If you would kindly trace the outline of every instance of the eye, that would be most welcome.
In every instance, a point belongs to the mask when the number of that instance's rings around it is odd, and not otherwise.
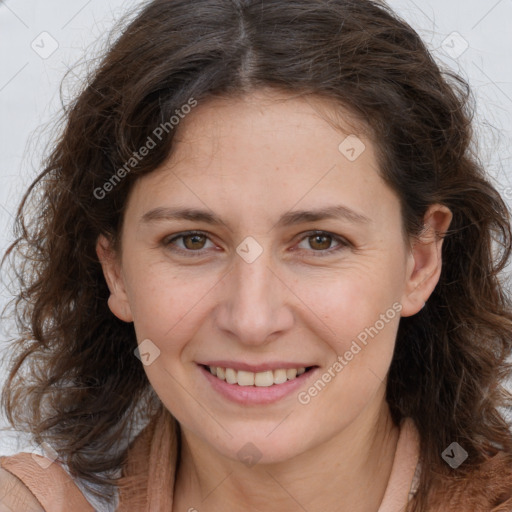
[[[320,253],[313,256],[325,256],[344,249],[350,246],[350,243],[344,239],[336,235],[322,231],[315,231],[306,234],[306,236],[301,239],[301,243],[305,242],[313,251],[306,248],[307,252]],[[338,242],[338,245],[333,248],[331,246],[333,241]],[[304,247],[299,249],[304,250]]]
[[[209,240],[212,245],[211,248],[216,246],[211,241],[207,233],[199,231],[191,231],[178,234],[174,236],[165,238],[162,243],[166,247],[175,252],[193,256],[201,256],[209,249],[206,245]],[[306,248],[298,246],[301,251],[305,251],[311,253],[318,253],[313,256],[327,256],[351,246],[351,244],[343,238],[325,231],[314,231],[305,234],[301,239],[301,243],[307,243],[310,248]],[[336,242],[339,244],[332,248],[332,242]]]
[[[163,244],[165,247],[174,245],[177,252],[188,253],[188,254],[195,253],[194,255],[202,255],[205,249],[205,243],[209,238],[206,233],[195,231],[182,233],[171,238],[164,239]],[[181,247],[176,242],[181,239],[183,245]]]

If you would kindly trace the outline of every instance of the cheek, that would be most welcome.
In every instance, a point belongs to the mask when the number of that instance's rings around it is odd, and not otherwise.
[[[182,360],[187,359],[183,355],[189,341],[194,338],[195,332],[201,324],[201,301],[208,299],[205,295],[214,283],[207,283],[203,280],[188,278],[178,274],[169,264],[147,266],[133,266],[132,271],[129,292],[135,330],[141,354],[144,342],[151,359],[143,367],[149,382],[167,408],[184,421],[190,416],[200,415],[201,411],[190,412],[190,397],[184,390],[183,383],[187,382],[187,368],[182,365]]]
[[[389,323],[397,323],[400,316],[397,312],[399,300],[402,295],[402,272],[398,265],[393,266],[391,261],[387,262],[383,256],[362,264],[349,266],[335,270],[324,276],[312,276],[296,280],[294,292],[315,316],[320,327],[333,342],[343,348],[348,341],[357,337],[360,332],[378,322],[378,329],[383,330],[381,318],[384,314],[386,327]]]
[[[186,271],[172,267],[169,263],[146,266],[134,262],[131,271],[131,279],[129,289],[129,301],[133,316],[135,329],[139,340],[149,338],[163,351],[174,351],[179,349],[180,340],[186,340],[190,337],[196,322],[195,317],[200,312],[201,302],[215,283],[212,278],[211,284],[207,279],[198,279],[191,276],[187,276]]]
[[[375,282],[361,278],[338,280],[336,288],[330,288],[323,298],[317,296],[315,304],[319,311],[324,312],[322,319],[329,328],[328,334],[322,338],[330,350],[323,362],[321,372],[315,382],[298,397],[301,404],[312,404],[328,425],[339,425],[340,419],[354,417],[367,405],[382,386],[392,360],[398,326],[400,319],[401,304],[396,299],[396,292],[383,282],[379,288]]]
[[[356,410],[359,406],[363,406],[376,391],[384,380],[391,363],[400,317],[401,305],[399,301],[401,294],[402,271],[399,259],[387,258],[384,253],[377,258],[368,261],[363,265],[353,265],[349,268],[340,269],[336,278],[325,279],[321,286],[308,286],[309,294],[305,300],[317,317],[316,323],[319,327],[316,333],[324,343],[326,357],[322,358],[322,373],[319,378],[324,382],[329,381],[327,393],[319,393],[323,386],[321,382],[311,391],[312,395],[318,392],[322,397],[317,403],[317,407],[331,407],[333,418],[343,414],[348,404]],[[306,289],[302,287],[301,292],[306,298]],[[336,403],[340,405],[332,407],[332,403]]]

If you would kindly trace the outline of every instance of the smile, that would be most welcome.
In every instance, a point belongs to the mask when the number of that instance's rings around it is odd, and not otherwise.
[[[252,366],[253,371],[249,371],[250,365],[239,363],[237,365],[246,367],[236,370],[218,360],[214,365],[198,364],[201,373],[205,378],[209,388],[218,396],[241,405],[248,406],[268,405],[272,403],[277,402],[286,397],[291,397],[320,371],[318,366],[299,366],[295,368],[280,368],[281,364],[274,364],[272,369],[267,365]]]
[[[282,384],[290,380],[295,379],[306,371],[305,367],[286,369],[280,369],[257,372],[253,372],[213,366],[208,367],[211,374],[215,376],[219,379],[225,381],[230,384],[235,384],[239,386],[246,386],[267,387]]]

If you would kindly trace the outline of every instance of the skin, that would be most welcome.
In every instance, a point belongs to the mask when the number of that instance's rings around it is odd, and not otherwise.
[[[385,397],[386,377],[390,365],[400,316],[416,315],[432,292],[440,277],[442,240],[434,235],[448,229],[452,212],[440,205],[432,205],[425,216],[425,230],[420,240],[410,241],[403,234],[399,198],[378,175],[375,151],[370,139],[360,135],[367,149],[352,163],[337,148],[351,131],[336,129],[319,113],[329,105],[320,99],[293,98],[275,91],[261,90],[239,99],[212,99],[197,106],[180,124],[174,153],[160,168],[137,181],[128,200],[122,232],[122,251],[116,255],[106,238],[99,236],[97,250],[111,294],[108,305],[118,318],[134,324],[138,341],[149,339],[161,350],[159,356],[145,368],[149,381],[182,430],[182,457],[177,475],[173,510],[223,511],[234,510],[324,511],[365,512],[379,509],[389,478],[400,430],[392,423]],[[296,392],[272,404],[244,406],[230,402],[213,390],[195,362],[219,359],[257,363],[268,361],[307,361],[326,372],[362,331],[376,322],[396,302],[402,309],[306,406],[298,402]],[[370,219],[362,224],[343,219],[329,219],[283,227],[275,225],[281,215],[291,210],[310,209],[328,205],[343,205]],[[139,222],[143,214],[156,207],[183,206],[206,209],[222,217],[224,224],[216,225],[184,220],[162,220],[149,224]],[[255,239],[264,252],[249,264],[235,250],[248,235]],[[248,441],[254,444],[262,455],[257,464],[248,468],[236,454]],[[187,230],[204,230],[208,238],[176,240],[168,246],[162,242]],[[315,239],[310,230],[324,230],[327,240]],[[188,255],[194,251],[203,251],[203,256]],[[350,243],[343,246],[336,236]],[[307,391],[312,381],[300,388]]]

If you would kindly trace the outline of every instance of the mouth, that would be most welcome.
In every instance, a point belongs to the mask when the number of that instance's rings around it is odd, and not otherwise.
[[[314,366],[291,368],[284,368],[254,372],[243,370],[237,370],[228,367],[200,365],[219,380],[225,381],[229,384],[234,384],[240,386],[269,387],[276,385],[280,385],[286,382],[297,379],[298,377],[314,368]]]
[[[198,364],[198,368],[206,380],[208,388],[212,390],[216,395],[240,405],[249,406],[266,405],[274,403],[286,397],[290,397],[302,387],[306,386],[306,382],[313,378],[319,368],[318,366],[305,366],[282,368],[276,367],[272,368],[258,367],[258,371],[253,372],[246,369],[235,369],[228,366],[221,366],[220,362],[212,365]]]

